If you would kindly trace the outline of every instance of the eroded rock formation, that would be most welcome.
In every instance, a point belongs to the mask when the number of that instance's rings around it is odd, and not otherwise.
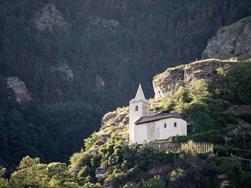
[[[8,77],[7,79],[7,83],[8,87],[12,89],[15,94],[17,102],[26,102],[31,100],[32,98],[24,82],[17,77],[16,76],[14,77]]]
[[[223,27],[218,30],[216,35],[212,39],[208,41],[208,44],[202,55],[203,60],[204,59],[211,58],[217,58],[221,59],[232,58],[234,57],[242,60],[250,58],[251,54],[251,16],[244,18],[228,26]]]
[[[180,87],[186,85],[191,85],[196,81],[204,79],[209,79],[214,77],[217,73],[218,68],[226,66],[230,66],[235,65],[241,63],[245,63],[245,61],[234,61],[224,60],[212,59],[208,59],[206,60],[196,61],[192,63],[178,66],[173,68],[169,68],[164,72],[155,76],[153,80],[153,85],[155,96],[156,99],[164,94],[171,95],[175,93],[178,89]]]
[[[55,6],[56,5],[51,4],[47,4],[37,13],[35,21],[36,27],[41,31],[42,31],[46,29],[51,30],[53,30],[54,27],[61,28],[65,28],[67,25],[67,21],[66,23],[65,19],[62,14]]]

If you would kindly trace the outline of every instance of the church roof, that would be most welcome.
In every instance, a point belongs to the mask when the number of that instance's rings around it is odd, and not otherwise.
[[[160,112],[162,113],[154,114],[156,115],[146,116],[142,117],[135,122],[136,125],[145,123],[152,122],[164,119],[173,118],[177,118],[182,119],[182,117],[180,113],[173,112],[169,113],[165,112]]]

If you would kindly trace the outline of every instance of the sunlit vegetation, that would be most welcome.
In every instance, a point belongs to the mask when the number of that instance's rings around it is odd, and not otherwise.
[[[203,143],[196,143],[191,140],[187,141],[189,142],[183,143],[181,145],[181,151],[193,153],[193,154],[200,153],[213,153],[214,147],[213,149],[213,144]]]

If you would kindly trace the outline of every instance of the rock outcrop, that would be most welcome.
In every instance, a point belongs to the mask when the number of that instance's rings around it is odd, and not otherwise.
[[[155,94],[155,98],[157,98],[163,95],[164,94],[171,95],[175,93],[178,89],[179,87],[187,85],[191,85],[196,81],[204,79],[210,79],[214,77],[217,73],[218,68],[226,66],[232,66],[237,64],[247,62],[245,61],[234,61],[226,60],[210,59],[206,59],[208,60],[204,60],[196,61],[192,63],[178,66],[173,68],[169,68],[164,72],[155,76],[153,80],[153,86]]]
[[[67,80],[72,80],[74,76],[73,72],[69,65],[65,63],[61,63],[63,64],[59,64],[55,66],[52,66],[51,68],[53,72],[58,72],[62,73]]]
[[[203,60],[204,59],[211,58],[217,58],[222,59],[231,58],[235,57],[241,60],[247,59],[251,57],[251,16],[244,18],[228,26],[223,27],[218,30],[216,35],[212,39],[208,41],[208,44],[202,55]]]
[[[100,90],[104,88],[105,86],[105,82],[101,76],[97,75],[96,76],[96,80],[95,85],[97,90]]]
[[[101,25],[106,28],[115,28],[119,26],[120,24],[121,23],[117,20],[112,19],[108,19],[96,17],[89,17],[90,23],[92,25]]]
[[[16,101],[19,102],[26,102],[31,100],[32,98],[24,82],[17,77],[8,77],[7,79],[7,83],[8,87],[12,89],[15,94],[16,98]]]
[[[60,28],[64,28],[67,26],[67,22],[65,20],[62,14],[55,6],[56,5],[51,4],[47,4],[41,9],[39,13],[37,13],[35,20],[36,27],[41,31],[46,30],[44,29],[53,30],[54,27]]]
[[[101,127],[99,132],[97,132],[97,134],[99,137],[103,137],[103,140],[106,140],[110,138],[112,133],[114,133],[119,135],[124,139],[127,144],[128,141],[128,137],[127,137],[129,125],[129,109],[128,107],[124,107],[122,108],[117,108],[115,111],[106,113],[102,119]]]
[[[164,94],[171,95],[177,91],[179,87],[186,85],[192,85],[195,81],[203,79],[210,79],[217,74],[217,69],[221,67],[234,65],[245,62],[250,62],[251,54],[251,16],[239,20],[231,25],[220,28],[217,32],[216,36],[209,40],[207,46],[202,55],[203,60],[193,62],[193,63],[178,66],[173,68],[169,68],[164,72],[155,76],[153,80],[153,86],[155,94],[156,99]]]

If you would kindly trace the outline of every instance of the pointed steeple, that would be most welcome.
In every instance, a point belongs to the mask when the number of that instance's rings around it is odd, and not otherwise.
[[[140,83],[135,97],[134,100],[146,100],[145,97],[143,90],[141,86],[141,85]]]

